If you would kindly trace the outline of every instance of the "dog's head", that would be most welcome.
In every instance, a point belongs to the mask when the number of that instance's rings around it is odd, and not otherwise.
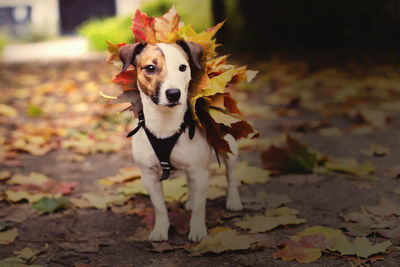
[[[120,48],[119,52],[119,56],[123,64],[122,73],[128,68],[130,64],[134,65],[137,72],[137,84],[140,91],[158,105],[173,107],[186,102],[191,75],[192,68],[196,68],[201,69],[200,60],[203,50],[200,44],[192,42],[180,41],[173,44],[160,43],[152,45],[144,43],[129,44]]]

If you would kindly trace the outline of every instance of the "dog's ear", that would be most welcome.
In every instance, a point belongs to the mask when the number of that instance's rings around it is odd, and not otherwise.
[[[135,63],[135,57],[139,54],[140,54],[143,49],[146,45],[146,43],[142,43],[138,42],[139,43],[132,44],[128,44],[123,46],[119,49],[118,54],[123,64],[122,68],[121,73],[125,72],[129,66],[130,65]]]
[[[178,43],[177,44],[188,54],[189,58],[193,63],[196,67],[196,68],[201,69],[201,66],[200,61],[202,56],[203,50],[202,46],[200,44],[193,42],[181,40],[176,42]]]

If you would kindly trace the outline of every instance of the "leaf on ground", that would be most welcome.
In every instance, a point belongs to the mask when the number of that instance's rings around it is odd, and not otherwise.
[[[248,216],[244,217],[243,221],[236,222],[235,225],[243,229],[249,229],[250,233],[257,233],[269,231],[281,225],[299,224],[303,223],[307,220],[296,216],[299,212],[295,209],[292,209],[287,207],[279,207],[281,208],[271,209],[266,211],[264,215],[256,215],[252,217]]]
[[[2,170],[4,171],[0,171],[0,181],[5,180],[11,177],[11,173],[10,171]]]
[[[106,209],[111,206],[115,204],[119,204],[123,203],[128,199],[126,196],[120,195],[99,195],[92,193],[88,192],[90,193],[85,193],[84,192],[83,197],[89,201],[92,206],[98,209]]]
[[[43,249],[38,249],[27,247],[21,250],[15,251],[12,252],[18,257],[26,261],[30,260],[38,255],[42,253],[48,249],[48,245],[47,242]]]
[[[163,189],[165,201],[170,202],[177,201],[182,202],[186,201],[187,197],[187,192],[188,190],[186,184],[186,179],[184,176],[180,176],[176,178],[171,178],[166,180],[162,182],[163,184]],[[144,186],[141,180],[139,179],[126,183],[125,185],[117,189],[117,192],[126,195],[132,195],[141,194],[148,195],[147,191]]]
[[[323,176],[322,175],[312,174],[297,174],[295,175],[286,175],[279,177],[279,182],[283,184],[294,185],[299,185],[310,184],[320,182],[323,178]]]
[[[151,250],[152,251],[162,253],[166,251],[173,251],[175,250],[184,248],[184,246],[182,245],[172,245],[167,242],[160,242],[162,243],[155,242],[151,242],[152,247]]]
[[[288,237],[293,241],[301,241],[303,237],[309,236],[320,235],[324,236],[326,239],[332,242],[335,241],[338,236],[341,235],[342,231],[334,229],[329,227],[321,226],[311,226],[313,227],[309,227],[293,236]],[[328,243],[324,243],[324,245],[315,245],[312,247],[328,248],[334,245],[329,245]]]
[[[9,118],[14,118],[18,116],[18,111],[14,108],[8,105],[2,104],[0,104],[0,116],[5,116]]]
[[[388,253],[387,248],[392,244],[390,240],[380,243],[372,245],[366,237],[356,237],[353,243],[350,242],[346,236],[342,234],[336,240],[335,247],[329,250],[336,251],[343,255],[354,255],[363,258],[367,258],[372,255],[380,253]]]
[[[12,202],[17,202],[23,200],[28,200],[29,203],[33,203],[39,200],[44,197],[51,197],[51,195],[50,194],[40,193],[32,194],[28,192],[24,191],[18,191],[10,190],[11,189],[5,191],[5,193],[6,199]]]
[[[226,196],[226,189],[223,189],[219,187],[209,187],[207,193],[207,199],[212,200],[213,200],[220,197]]]
[[[7,184],[11,184],[28,185],[28,184],[37,185],[39,186],[44,184],[50,181],[50,180],[46,175],[39,173],[35,172],[31,172],[29,175],[17,174],[13,175],[7,182]]]
[[[147,191],[144,186],[140,178],[131,182],[126,183],[122,186],[118,188],[117,187],[117,192],[126,195],[135,195],[137,194],[148,195]]]
[[[109,176],[97,181],[101,184],[109,186],[111,185],[125,183],[125,182],[140,178],[141,176],[141,172],[139,167],[135,166],[136,167],[129,167],[121,168],[117,174],[113,176]]]
[[[292,239],[285,243],[285,247],[281,250],[273,254],[273,258],[281,258],[285,261],[290,261],[295,260],[300,263],[308,263],[313,262],[317,260],[321,257],[321,251],[324,249],[330,248],[334,246],[337,238],[341,235],[341,231],[333,229],[329,227],[317,226],[307,228],[303,231],[293,236],[288,237]]]
[[[240,199],[242,199],[243,207],[246,209],[252,210],[271,209],[276,208],[289,203],[293,201],[286,195],[272,193],[268,193],[264,191],[257,191],[255,195],[254,194],[250,195],[244,196]]]
[[[7,245],[13,243],[15,241],[19,234],[18,230],[15,228],[13,229],[2,232],[0,232],[0,245]]]
[[[305,247],[301,246],[298,242],[288,241],[286,243],[284,248],[278,251],[273,254],[273,258],[282,258],[282,260],[287,261],[287,262],[295,260],[300,263],[309,263],[313,262],[317,260],[321,257],[321,249],[319,248],[315,248]]]
[[[366,156],[372,157],[373,156],[382,157],[388,155],[390,152],[390,148],[383,146],[379,144],[372,144],[368,149],[364,149],[360,151],[361,155]]]
[[[370,174],[371,173],[376,170],[376,166],[373,165],[368,161],[362,164],[359,164],[356,159],[352,158],[335,158],[337,159],[332,159],[326,162],[325,164],[325,168],[332,171],[350,174],[357,175],[361,176]]]
[[[269,181],[270,180],[269,171],[263,169],[255,166],[250,166],[247,161],[241,161],[243,162],[238,162],[238,163],[234,170],[237,176],[238,180],[239,181],[243,184],[248,184],[265,183]]]
[[[257,240],[253,239],[250,235],[241,235],[233,229],[226,230],[219,232],[214,235],[210,235],[205,238],[203,238],[199,244],[190,246],[185,246],[185,249],[190,252],[190,256],[200,256],[207,253],[219,253],[229,251],[246,250],[254,248],[258,244]],[[209,230],[212,231],[212,229]]]
[[[379,216],[394,216],[392,215],[400,216],[400,204],[391,200],[384,198],[383,198],[378,205],[374,206],[365,206],[366,210],[372,214]]]
[[[294,138],[287,134],[286,139],[286,146],[282,147],[277,147],[274,145],[272,145],[261,153],[262,162],[265,169],[282,173],[312,173],[316,164],[317,157],[315,153],[309,151],[306,145],[302,144]]]
[[[129,237],[128,240],[138,242],[148,241],[148,237],[151,231],[147,228],[139,226],[136,230],[133,236]]]
[[[58,198],[52,198],[44,197],[39,200],[32,205],[32,208],[38,211],[40,215],[47,214],[51,214],[57,211],[64,209],[70,205],[71,203],[68,199],[64,197]]]

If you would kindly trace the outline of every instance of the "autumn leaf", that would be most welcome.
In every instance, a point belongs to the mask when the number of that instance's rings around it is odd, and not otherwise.
[[[378,205],[374,206],[365,206],[365,209],[372,214],[379,216],[391,216],[395,215],[396,216],[400,216],[400,204],[385,198],[383,198]]]
[[[133,90],[137,90],[136,85],[136,71],[132,69],[131,69],[121,73],[120,73],[111,80],[114,83],[120,85],[123,89],[125,91]]]
[[[132,25],[131,29],[133,34],[135,38],[135,42],[146,42],[147,40],[147,34],[152,34],[152,31],[151,26],[154,25],[154,18],[150,18],[144,13],[137,9],[135,14],[133,18],[132,19]]]
[[[111,185],[123,183],[129,181],[140,178],[141,174],[140,168],[136,166],[134,167],[129,167],[121,168],[117,174],[113,176],[109,176],[97,181],[101,184],[109,186]]]
[[[316,154],[309,151],[307,147],[289,135],[286,135],[286,147],[277,147],[274,145],[272,145],[267,149],[261,153],[264,168],[270,170],[286,173],[312,173],[316,164]]]
[[[11,173],[10,171],[2,170],[4,171],[0,171],[0,181],[5,180],[11,177]]]
[[[50,181],[50,179],[45,175],[40,173],[32,172],[28,175],[16,174],[11,177],[7,182],[9,184],[13,184],[26,185],[28,184],[37,185],[39,186],[44,184]]]
[[[15,241],[19,234],[18,230],[15,228],[13,229],[2,232],[0,232],[0,245],[7,245],[13,243]]]
[[[346,236],[342,234],[337,238],[335,246],[330,250],[337,251],[343,255],[354,255],[363,258],[367,258],[372,255],[380,253],[388,253],[387,249],[392,243],[388,240],[378,244],[372,245],[366,237],[356,237],[353,243],[350,242]]]
[[[285,246],[283,249],[276,252],[273,255],[274,258],[281,258],[285,261],[290,261],[295,260],[300,263],[308,263],[313,262],[319,259],[322,255],[321,250],[331,248],[335,245],[337,237],[341,235],[341,231],[333,229],[329,227],[317,226],[307,228],[303,231],[293,236],[291,236],[289,241],[285,242]]]
[[[305,247],[301,246],[298,242],[288,241],[283,249],[278,251],[273,254],[273,258],[281,258],[285,261],[290,261],[295,260],[300,263],[309,263],[313,262],[317,260],[321,257],[321,249],[319,248],[313,248]]]
[[[44,197],[39,200],[32,205],[32,208],[38,211],[40,215],[47,214],[47,213],[51,214],[57,211],[61,210],[65,208],[71,204],[69,200],[68,199],[63,197],[59,198],[50,198]]]
[[[200,256],[207,253],[219,253],[228,251],[247,250],[252,248],[256,245],[258,241],[254,239],[249,235],[241,235],[233,229],[226,229],[223,231],[216,231],[216,235],[210,235],[203,239],[201,241],[199,244],[192,246],[186,246],[185,249],[190,252],[190,256]],[[209,229],[211,233],[214,229]]]
[[[18,111],[14,108],[8,105],[2,104],[0,102],[0,116],[2,115],[10,118],[14,118],[17,117],[18,113]]]
[[[377,167],[373,165],[368,161],[362,164],[359,164],[356,159],[350,158],[338,158],[334,159],[331,159],[324,164],[325,168],[332,171],[339,172],[356,175],[363,176],[367,175],[373,172],[376,168]]]
[[[87,199],[92,206],[98,209],[106,209],[110,206],[116,204],[125,202],[128,198],[122,195],[106,195],[106,196],[94,194],[95,193],[84,193],[83,196],[86,200]]]
[[[266,211],[264,215],[256,215],[252,217],[248,216],[241,221],[235,223],[235,225],[243,229],[249,229],[251,233],[256,233],[269,231],[281,225],[298,224],[304,223],[307,220],[298,217],[295,215],[299,212],[297,210],[286,207],[279,207],[281,208],[271,209]]]

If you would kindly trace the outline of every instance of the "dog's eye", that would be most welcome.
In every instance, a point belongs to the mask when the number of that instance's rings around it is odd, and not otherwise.
[[[184,72],[186,71],[187,67],[186,65],[182,64],[179,66],[179,71]]]
[[[156,71],[156,67],[153,65],[147,65],[146,67],[145,65],[145,70],[147,74],[151,74],[150,75],[155,73]]]

